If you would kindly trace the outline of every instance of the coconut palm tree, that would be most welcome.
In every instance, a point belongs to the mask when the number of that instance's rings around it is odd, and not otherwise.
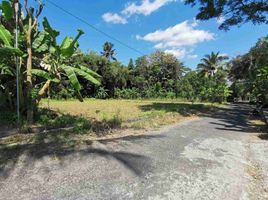
[[[220,54],[219,52],[215,53],[213,52],[210,54],[208,54],[204,56],[205,57],[201,59],[202,62],[197,65],[197,70],[198,68],[199,72],[205,76],[213,77],[217,71],[218,68],[222,67],[222,61],[223,61],[229,58],[228,57]]]
[[[116,57],[115,49],[113,49],[114,45],[110,42],[105,42],[103,46],[103,52],[101,52],[101,56],[102,55],[108,59],[108,60],[113,59],[111,60],[116,60],[115,55]]]

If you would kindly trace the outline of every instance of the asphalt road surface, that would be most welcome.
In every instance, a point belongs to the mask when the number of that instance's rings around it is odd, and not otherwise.
[[[242,199],[268,199],[268,141],[259,139],[256,135],[256,130],[248,125],[247,117],[252,109],[247,105],[233,105],[210,116],[205,116],[201,118],[165,128],[160,131],[138,136],[130,136],[119,139],[113,139],[90,142],[79,149],[63,149],[60,158],[53,158],[53,152],[49,154],[40,154],[33,156],[34,152],[22,154],[11,170],[7,171],[3,170],[0,177],[0,199],[6,200],[13,199],[89,199],[95,200],[102,199],[133,199],[144,200],[149,199],[153,200],[168,199],[172,200],[189,199],[233,200]]]

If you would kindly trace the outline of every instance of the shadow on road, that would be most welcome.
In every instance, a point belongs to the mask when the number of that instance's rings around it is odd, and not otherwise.
[[[150,105],[141,106],[141,110],[142,109],[146,111],[151,110],[163,110],[167,112],[177,112],[184,116],[188,116],[194,114],[201,117],[209,117],[215,119],[216,122],[209,122],[214,125],[216,129],[224,131],[231,131],[249,133],[258,131],[259,127],[251,124],[251,120],[260,119],[252,116],[253,106],[248,104],[242,103],[232,104],[229,106],[220,108],[218,107],[212,107],[208,105],[200,104],[173,103],[154,103]]]
[[[226,131],[244,132],[247,133],[255,132],[256,131],[256,127],[251,125],[250,120],[256,118],[252,116],[252,112],[253,108],[251,105],[243,104],[234,104],[226,108],[221,108],[210,116],[214,118],[215,119],[220,122],[211,122],[211,124],[217,125],[215,129]]]
[[[94,141],[88,140],[78,140],[80,141],[70,139],[66,140],[67,137],[71,136],[71,133],[60,133],[48,133],[36,134],[34,141],[30,144],[19,144],[14,146],[10,146],[0,145],[0,180],[8,177],[16,167],[18,165],[24,165],[22,166],[25,170],[29,166],[34,164],[35,161],[42,159],[46,157],[52,158],[56,158],[63,167],[64,163],[65,162],[61,162],[65,157],[74,155],[80,157],[94,155],[105,157],[110,159],[114,159],[131,171],[134,175],[141,176],[151,169],[151,164],[150,158],[145,156],[129,152],[119,151],[114,151],[107,149],[97,148],[92,145]],[[100,143],[104,146],[111,142],[128,141],[150,139],[164,137],[160,135],[135,135],[133,136],[127,136],[119,138],[103,139],[96,141]],[[25,160],[21,160],[21,157],[26,158]]]
[[[159,110],[165,111],[168,112],[176,112],[182,115],[183,116],[189,116],[193,114],[199,113],[206,112],[209,110],[210,110],[211,106],[208,105],[195,103],[196,104],[182,103],[151,103],[153,104],[139,106],[141,107],[139,108],[144,111]]]

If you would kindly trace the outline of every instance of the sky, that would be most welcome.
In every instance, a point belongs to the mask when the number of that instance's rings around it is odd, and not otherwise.
[[[232,57],[245,53],[253,46],[259,38],[268,34],[268,25],[257,25],[255,26],[250,23],[245,24],[240,27],[233,27],[227,32],[218,29],[219,24],[223,19],[212,19],[208,21],[196,21],[197,7],[192,7],[183,3],[182,0],[51,0],[63,9],[84,20],[98,29],[137,50],[137,52],[124,46],[118,42],[111,39],[106,36],[101,34],[84,23],[69,15],[44,0],[45,6],[41,17],[46,16],[53,27],[61,33],[59,40],[62,40],[66,36],[75,36],[78,29],[82,29],[85,33],[79,41],[80,47],[83,51],[94,50],[100,52],[105,41],[112,42],[116,50],[118,60],[125,64],[128,64],[130,58],[135,59],[140,56],[150,54],[156,50],[160,50],[173,54],[188,67],[194,69],[204,55],[214,51]]]

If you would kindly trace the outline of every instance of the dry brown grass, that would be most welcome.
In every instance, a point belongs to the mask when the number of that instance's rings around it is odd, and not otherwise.
[[[153,128],[169,124],[176,123],[186,118],[192,118],[196,112],[201,112],[205,109],[213,107],[211,104],[192,104],[188,102],[184,102],[176,100],[107,100],[87,99],[82,103],[75,100],[66,100],[68,101],[60,100],[49,100],[51,101],[46,100],[42,101],[41,106],[44,108],[48,108],[56,111],[60,111],[64,113],[77,116],[81,116],[88,119],[93,119],[99,121],[110,120],[116,116],[120,118],[122,122],[122,126],[130,128],[141,129]]]

